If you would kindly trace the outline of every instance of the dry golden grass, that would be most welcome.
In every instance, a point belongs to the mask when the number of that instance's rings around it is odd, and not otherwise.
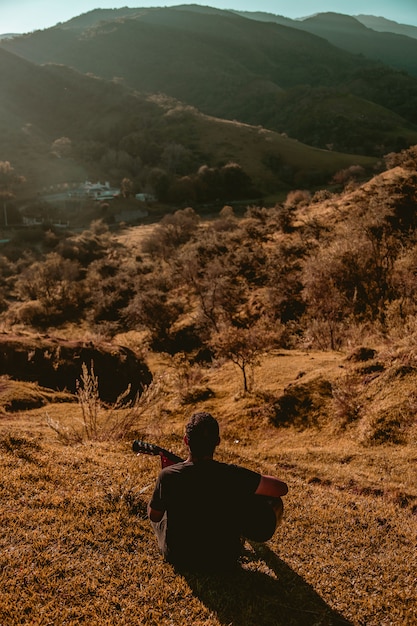
[[[301,223],[307,220],[316,219],[330,227],[335,227],[339,224],[343,228],[346,219],[358,218],[369,210],[369,206],[375,206],[378,211],[383,196],[390,197],[395,194],[397,188],[409,179],[410,173],[408,169],[401,166],[396,166],[373,177],[368,181],[352,189],[347,188],[343,193],[333,195],[328,199],[302,207],[298,211],[298,217]]]
[[[312,161],[317,169],[323,172],[328,172],[330,178],[331,172],[348,167],[353,163],[359,163],[365,167],[371,167],[375,162],[374,158],[356,155],[352,160],[352,155],[314,148],[276,132],[236,121],[226,120],[211,117],[200,113],[196,115],[193,120],[194,125],[198,132],[201,150],[206,154],[215,155],[218,162],[237,161],[256,184],[275,191],[276,185],[277,173],[272,171],[265,166],[265,155],[272,155],[283,160],[285,164],[301,172],[310,171]]]
[[[135,253],[141,254],[142,252],[141,247],[144,241],[148,236],[152,234],[155,229],[155,224],[144,224],[137,227],[122,229],[117,235],[117,239],[130,250]]]
[[[159,403],[141,415],[131,434],[184,454],[182,435],[185,420],[195,410],[206,408],[219,417],[223,438],[217,457],[282,477],[289,485],[285,521],[268,544],[247,544],[241,568],[235,575],[213,577],[183,576],[160,560],[145,511],[150,491],[159,470],[159,459],[131,453],[131,439],[63,445],[46,423],[46,411],[57,421],[70,424],[81,417],[78,404],[56,404],[17,413],[3,413],[0,418],[1,518],[0,559],[0,622],[2,626],[59,624],[120,625],[270,626],[350,625],[359,626],[408,625],[417,624],[416,585],[416,524],[417,480],[415,440],[411,434],[404,444],[364,445],[359,436],[362,418],[341,428],[328,405],[317,426],[275,428],[270,422],[265,399],[301,382],[313,385],[318,376],[335,382],[350,369],[344,355],[339,353],[283,352],[267,355],[255,373],[255,392],[242,397],[238,372],[228,363],[203,372],[201,379],[215,394],[205,402],[182,405],[177,368],[161,356],[149,354],[148,361],[154,374],[165,374],[166,392]],[[363,385],[374,408],[381,377]],[[391,394],[400,394],[401,377]]]

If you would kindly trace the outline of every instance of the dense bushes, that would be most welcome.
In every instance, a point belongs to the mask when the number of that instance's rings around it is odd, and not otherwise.
[[[237,219],[231,207],[226,206],[216,219],[203,222],[191,207],[163,217],[143,243],[141,257],[124,246],[100,223],[94,223],[89,231],[64,237],[46,233],[33,251],[0,257],[0,303],[3,319],[44,328],[67,321],[86,323],[108,336],[128,329],[143,330],[154,349],[170,352],[195,352],[210,347],[211,354],[231,358],[231,338],[245,338],[247,345],[262,350],[277,344],[284,347],[307,346],[338,349],[363,328],[377,332],[402,334],[417,324],[416,292],[417,244],[416,229],[417,177],[413,169],[415,149],[388,158],[396,167],[364,186],[337,196],[311,197],[306,191],[292,192],[284,203],[271,208],[250,207],[242,218]],[[254,341],[255,329],[261,328],[265,342]],[[283,220],[283,211],[290,212]]]

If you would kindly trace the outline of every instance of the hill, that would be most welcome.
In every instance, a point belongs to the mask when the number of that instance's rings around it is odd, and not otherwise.
[[[231,12],[183,6],[170,9],[144,9],[133,12],[104,13],[99,11],[84,15],[66,24],[1,43],[4,48],[38,63],[59,63],[108,79],[124,80],[127,86],[146,93],[160,92],[196,107],[206,114],[256,125],[287,134],[303,142],[322,148],[332,144],[337,151],[376,155],[414,143],[417,118],[412,104],[417,94],[417,79],[345,51],[316,36],[296,28],[244,18]],[[294,108],[301,88],[306,109]],[[333,111],[334,98],[347,102]],[[310,120],[308,110],[314,108],[319,118]],[[352,96],[355,100],[353,113],[350,105]],[[380,108],[370,112],[370,103]],[[358,144],[358,137],[363,137],[363,145]]]
[[[117,82],[87,76],[65,66],[49,65],[39,66],[0,48],[0,73],[4,88],[0,95],[0,126],[2,130],[4,158],[37,189],[59,183],[79,182],[88,178],[110,180],[117,186],[124,177],[129,177],[139,190],[154,185],[164,176],[165,187],[181,176],[195,174],[201,166],[221,167],[230,162],[240,163],[256,192],[242,187],[241,193],[269,194],[287,189],[297,182],[325,184],[337,170],[358,163],[368,167],[374,163],[373,159],[315,149],[271,131],[237,122],[228,122],[205,115],[172,99],[141,95]],[[55,142],[65,137],[67,150],[61,154]],[[187,199],[177,195],[179,202]]]

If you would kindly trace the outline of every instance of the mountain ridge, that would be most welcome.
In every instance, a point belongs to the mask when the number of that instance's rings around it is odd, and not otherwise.
[[[315,14],[301,19],[293,20],[272,14],[264,13],[253,13],[245,11],[237,13],[248,18],[277,23],[312,33],[322,37],[340,48],[353,53],[361,53],[371,59],[377,60],[417,76],[417,27],[398,24],[382,18],[361,16],[352,16],[330,11]]]
[[[401,23],[379,16],[359,14],[355,16],[358,20],[367,26],[367,27],[377,31],[390,32],[405,35],[410,37],[417,38],[417,26]]]
[[[71,21],[74,28],[63,25],[0,43],[2,47],[39,63],[52,62],[71,66],[84,73],[90,73],[110,80],[117,78],[131,88],[148,93],[160,92],[193,106],[206,114],[270,128],[322,149],[332,144],[335,150],[343,152],[357,152],[356,126],[361,119],[366,121],[369,114],[369,103],[386,108],[384,125],[372,123],[372,130],[367,138],[366,124],[362,123],[361,133],[365,132],[363,153],[377,155],[387,151],[403,148],[414,141],[417,115],[411,103],[417,96],[417,80],[338,48],[313,33],[279,24],[248,19],[231,12],[202,7],[184,10],[180,8],[129,10],[130,18],[118,11],[116,20],[106,22],[100,19],[108,13],[92,12],[81,17],[81,23]],[[300,106],[295,120],[292,108],[301,87],[306,101],[305,85],[309,91],[310,108],[316,109],[317,100],[322,102],[322,110],[316,122],[309,123],[307,110],[300,115]],[[339,97],[349,93],[356,98],[353,118],[346,106],[343,114],[333,112],[331,103],[335,95]],[[410,97],[404,99],[405,89]]]

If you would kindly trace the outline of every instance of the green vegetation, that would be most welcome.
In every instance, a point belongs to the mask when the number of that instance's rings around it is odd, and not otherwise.
[[[224,202],[241,198],[247,199],[284,191],[295,185],[326,184],[337,170],[357,163],[369,168],[376,162],[373,158],[318,150],[259,127],[207,117],[195,110],[165,97],[145,97],[127,90],[123,86],[82,75],[67,68],[54,66],[38,67],[0,50],[0,69],[5,88],[0,106],[0,118],[4,124],[3,149],[12,167],[27,178],[27,185],[21,189],[18,200],[27,214],[42,215],[39,205],[42,200],[34,194],[40,191],[45,195],[50,187],[59,184],[61,193],[69,190],[73,184],[87,179],[108,181],[119,188],[123,180],[129,184],[129,193],[147,192],[157,196],[161,201],[185,206],[190,203]],[[79,204],[67,196],[60,219],[75,221]],[[27,91],[22,99],[21,80]],[[8,114],[10,110],[15,111],[12,120]]]
[[[414,104],[417,96],[417,79],[406,73],[360,55],[349,53],[321,38],[296,28],[244,18],[231,12],[206,10],[184,7],[131,11],[92,13],[74,22],[2,42],[3,48],[38,63],[59,63],[124,85],[144,93],[164,93],[209,115],[267,127],[323,149],[332,144],[337,151],[380,156],[387,152],[404,148],[416,142],[416,116]],[[339,99],[340,105],[333,110],[333,99]],[[404,38],[412,46],[416,46],[415,39]],[[414,58],[415,54],[404,53],[403,58]],[[370,103],[382,108],[372,110]],[[300,106],[293,106],[300,96]],[[353,97],[354,111],[350,111]]]
[[[417,50],[416,33],[416,27],[399,24],[380,17],[360,15],[353,17],[332,12],[320,13],[302,20],[293,20],[267,13],[245,12],[237,12],[239,15],[264,22],[272,22],[284,25],[322,37],[339,48],[355,54],[360,54],[368,58],[380,61],[387,65],[407,72],[412,75],[417,76],[416,54]]]

